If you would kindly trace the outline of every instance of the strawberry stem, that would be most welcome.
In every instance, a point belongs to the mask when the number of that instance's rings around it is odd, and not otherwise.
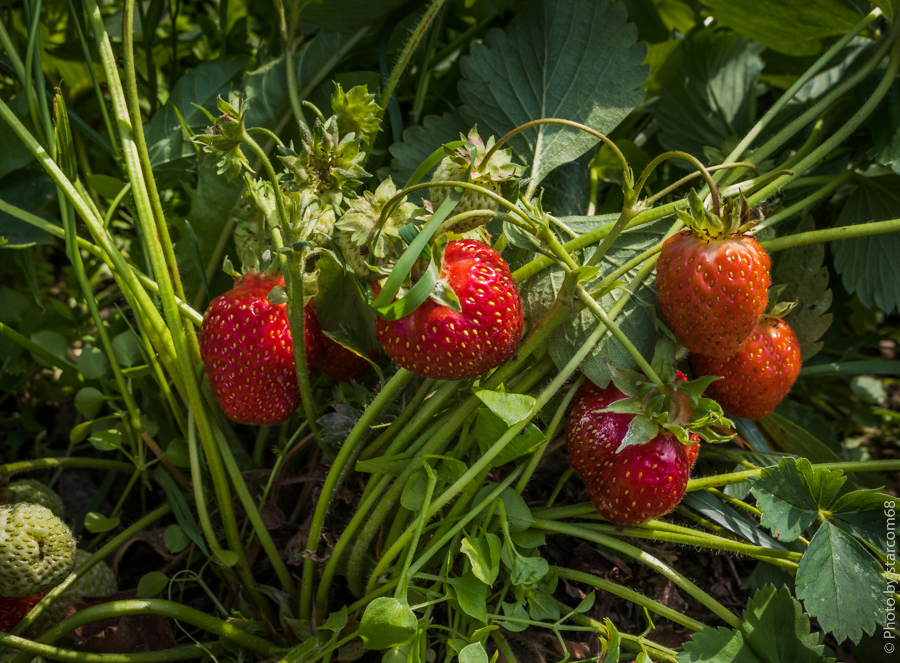
[[[817,230],[785,236],[761,242],[760,245],[769,252],[773,252],[810,244],[877,235],[900,231],[900,219],[866,223],[840,227]]]
[[[628,353],[648,379],[653,382],[661,394],[666,393],[666,385],[647,361],[630,340],[613,321],[603,308],[597,303],[583,285],[578,284],[577,289],[578,296],[583,300],[589,311],[600,321],[601,326],[605,326]]]
[[[742,630],[742,621],[712,597],[682,575],[655,557],[637,547],[602,533],[593,531],[586,526],[582,525],[544,520],[535,520],[532,526],[538,529],[577,537],[616,550],[632,557],[669,579],[677,586],[700,602],[733,628]]]
[[[695,157],[688,153],[680,151],[670,151],[660,155],[655,158],[646,166],[639,179],[635,188],[635,196],[639,198],[641,192],[647,180],[652,173],[660,164],[669,159],[676,158],[680,158],[691,163],[704,178],[712,195],[713,211],[717,217],[721,215],[720,195],[715,182],[709,170]]]
[[[625,157],[614,141],[605,135],[583,124],[569,120],[557,118],[542,118],[525,123],[510,131],[499,139],[491,149],[484,156],[478,168],[484,168],[496,151],[511,138],[526,129],[545,124],[556,124],[571,127],[587,133],[605,143],[614,152],[622,167],[626,187],[630,189],[633,183],[633,175]],[[533,186],[529,186],[529,198],[537,182],[535,181]]]

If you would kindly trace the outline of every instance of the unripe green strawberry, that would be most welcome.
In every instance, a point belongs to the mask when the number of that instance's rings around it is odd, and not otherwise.
[[[64,618],[69,607],[82,601],[82,597],[108,596],[120,590],[115,575],[112,570],[104,561],[100,561],[72,585],[63,591],[41,614],[29,628],[26,632],[30,637],[37,637]],[[82,550],[78,550],[74,570],[77,570],[89,560],[92,554]]]
[[[477,132],[477,128],[473,128],[468,137],[460,136],[476,147],[474,155],[469,145],[464,145],[444,158],[437,167],[431,181],[459,181],[463,179],[474,156],[474,166],[469,175],[469,182],[478,185],[498,194],[503,183],[517,177],[523,168],[511,162],[511,149],[497,150],[486,164],[482,164],[482,160],[495,143],[493,136],[485,144]],[[467,189],[461,199],[448,217],[448,221],[463,213],[480,209],[497,211],[499,206],[497,201],[482,192]],[[488,222],[491,218],[485,215],[467,219],[452,225],[452,232],[461,234]],[[450,189],[443,187],[435,187],[429,190],[430,199],[435,209],[446,199]]]
[[[22,502],[41,505],[47,507],[59,518],[65,519],[65,509],[62,499],[51,489],[39,481],[32,479],[23,479],[11,483],[0,490],[0,503],[14,504]]]
[[[39,505],[20,503],[0,505],[0,596],[11,597],[25,597],[54,588],[71,572],[75,562],[76,542],[67,525],[47,508]]]

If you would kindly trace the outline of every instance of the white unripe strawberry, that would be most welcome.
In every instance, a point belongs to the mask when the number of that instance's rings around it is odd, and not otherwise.
[[[12,597],[24,597],[52,589],[68,576],[75,564],[76,542],[67,525],[46,507],[35,504],[19,503],[0,505],[0,596]]]
[[[33,479],[23,479],[11,483],[0,490],[0,503],[28,503],[41,505],[47,507],[59,518],[65,519],[65,508],[62,500],[58,494],[42,483]]]
[[[118,585],[114,572],[104,561],[100,561],[73,584],[62,592],[41,614],[25,633],[35,638],[43,633],[53,625],[63,620],[69,607],[82,601],[82,597],[108,596],[118,591]],[[77,550],[74,572],[90,560],[91,554],[82,550]]]

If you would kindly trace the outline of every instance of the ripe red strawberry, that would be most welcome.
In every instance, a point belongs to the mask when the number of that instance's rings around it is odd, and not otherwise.
[[[266,298],[273,287],[285,285],[283,277],[248,273],[235,283],[235,288],[212,300],[205,314],[200,333],[200,352],[215,396],[227,416],[236,422],[273,425],[285,422],[299,405],[300,399],[296,377],[292,343],[285,305],[272,303]],[[310,305],[305,309],[305,346],[308,368],[312,372],[317,355],[318,323]]]
[[[0,631],[7,633],[17,626],[19,623],[43,597],[46,592],[40,592],[29,596],[16,598],[0,597]]]
[[[576,392],[566,431],[566,437],[570,461],[588,487],[592,503],[601,515],[616,524],[638,524],[663,515],[675,508],[682,499],[699,444],[686,446],[664,429],[648,442],[628,446],[617,452],[635,415],[601,411],[612,403],[626,397],[612,382],[604,390],[587,380]],[[691,439],[699,442],[699,438],[692,434]]]
[[[663,245],[657,265],[657,292],[660,309],[665,320],[680,343],[693,352],[701,352],[714,357],[730,357],[744,345],[764,313],[770,281],[770,260],[765,252],[753,238],[739,234],[711,235],[703,231],[686,230],[669,238]]]
[[[376,320],[377,336],[389,357],[401,366],[419,375],[435,379],[454,380],[477,376],[501,364],[512,355],[519,344],[523,326],[523,311],[516,284],[507,265],[500,255],[488,246],[473,240],[456,240],[448,243],[445,249],[440,275],[441,284],[452,289],[461,304],[461,313],[429,299],[409,315],[394,321]]]
[[[690,354],[689,361],[697,375],[718,375],[724,378],[712,383],[705,392],[707,396],[719,402],[721,406],[735,416],[751,419],[757,419],[770,414],[790,390],[798,375],[801,367],[800,347],[796,334],[786,322],[777,318],[766,318],[756,325],[748,343],[743,349],[727,359],[714,358],[697,353]]]
[[[328,337],[324,333],[320,333],[319,340],[319,352],[316,367],[329,377],[337,381],[348,382],[361,379],[371,368],[371,364],[366,360]]]

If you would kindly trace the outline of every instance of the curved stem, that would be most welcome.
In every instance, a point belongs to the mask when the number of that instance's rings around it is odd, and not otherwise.
[[[759,243],[765,250],[772,252],[810,244],[878,235],[900,231],[900,219],[868,223],[818,230],[781,237]]]
[[[639,179],[635,188],[635,195],[639,197],[643,187],[650,175],[657,166],[667,160],[673,158],[680,158],[690,163],[703,175],[713,199],[713,210],[717,217],[720,215],[720,198],[717,186],[709,170],[694,156],[682,151],[669,151],[654,158],[643,171]]]
[[[875,8],[857,24],[854,28],[844,35],[819,57],[815,63],[802,74],[798,80],[781,96],[731,152],[725,160],[729,161],[739,158],[766,126],[772,122],[778,114],[806,83],[825,66],[842,49],[856,36],[882,15],[882,10]],[[774,146],[769,152],[761,156],[754,155],[757,163],[774,151]],[[728,176],[732,182],[739,176],[740,172],[735,172]],[[809,122],[811,118],[807,118],[799,125],[802,126]],[[818,111],[810,116],[815,117]],[[781,145],[783,141],[775,144]]]
[[[0,476],[21,472],[31,471],[40,469],[64,467],[80,467],[110,470],[131,474],[136,469],[133,464],[124,462],[93,458],[73,457],[59,457],[57,458],[48,458],[19,461],[0,465]]]
[[[308,555],[304,560],[301,587],[299,616],[301,620],[310,620],[312,615],[313,577],[315,570],[313,558],[317,552],[321,533],[333,495],[345,466],[354,453],[356,447],[364,441],[364,436],[373,420],[389,402],[397,391],[412,377],[412,373],[401,368],[379,393],[360,418],[344,442],[326,478],[319,496],[310,526],[306,549]]]
[[[594,575],[561,567],[551,567],[561,578],[578,582],[584,583],[625,599],[635,604],[646,608],[671,621],[696,631],[702,631],[706,625],[643,595],[616,583],[598,577]]]
[[[606,326],[610,332],[622,346],[648,378],[655,384],[660,394],[666,394],[666,385],[647,361],[630,340],[612,320],[603,308],[593,298],[587,291],[581,283],[577,287],[577,293],[588,309],[598,320],[601,324]]]
[[[554,124],[571,127],[587,133],[600,140],[613,150],[622,167],[626,186],[631,189],[633,182],[633,176],[628,163],[622,152],[612,140],[605,135],[583,124],[569,120],[557,118],[542,118],[522,124],[501,137],[490,150],[486,153],[478,167],[483,169],[495,152],[506,142],[514,136],[529,128],[546,124]]]
[[[643,203],[646,206],[651,206],[658,200],[664,197],[682,185],[700,176],[701,171],[695,171],[677,181],[661,191],[647,198]],[[707,170],[711,173],[717,171],[734,168],[746,168],[753,169],[758,175],[759,171],[755,164],[748,162],[734,162],[708,167]]]
[[[900,460],[879,460],[873,461],[844,462],[811,464],[813,470],[822,468],[832,470],[840,470],[848,473],[865,472],[895,472],[900,471]],[[686,493],[711,487],[718,487],[745,482],[752,476],[759,476],[764,468],[759,469],[692,479],[688,481]]]
[[[837,177],[829,177],[827,184],[793,205],[790,206],[769,217],[764,221],[753,228],[748,234],[753,235],[786,219],[803,210],[827,196],[833,191],[841,186],[856,175],[855,171],[851,169]],[[796,183],[800,180],[796,180],[792,183]]]
[[[52,627],[36,641],[42,644],[52,644],[73,630],[95,621],[131,615],[159,615],[184,622],[213,634],[223,637],[263,657],[274,656],[284,650],[263,639],[248,632],[231,623],[217,619],[203,612],[179,603],[160,599],[135,599],[113,601],[83,609]]]
[[[578,525],[545,520],[535,520],[532,526],[536,528],[584,539],[626,554],[641,562],[669,579],[677,586],[693,597],[735,629],[742,630],[742,621],[712,597],[682,575],[655,557],[636,547],[609,536],[595,532]]]
[[[289,100],[296,121],[301,128],[305,128],[306,124],[301,105],[294,66],[294,58],[292,41],[293,35],[289,33],[284,6],[281,0],[275,0],[275,13],[283,46],[285,50],[285,69]],[[295,8],[298,3],[291,3]],[[291,27],[295,26],[293,20]]]
[[[127,654],[100,654],[59,648],[51,645],[34,642],[17,636],[0,633],[0,643],[22,652],[14,660],[31,661],[35,655],[54,661],[61,661],[69,663],[166,663],[174,661],[202,658],[208,656],[209,652],[220,648],[219,643],[202,643],[149,652],[138,652]]]
[[[446,0],[433,0],[416,26],[404,47],[380,96],[379,103],[380,108],[386,108],[403,73],[416,49],[440,11]]]
[[[545,439],[544,443],[534,452],[522,476],[516,486],[515,491],[521,495],[531,478],[542,458],[549,444],[555,437],[559,427],[577,390],[586,379],[586,375],[580,375],[569,389],[560,404],[554,416],[546,430]]]

